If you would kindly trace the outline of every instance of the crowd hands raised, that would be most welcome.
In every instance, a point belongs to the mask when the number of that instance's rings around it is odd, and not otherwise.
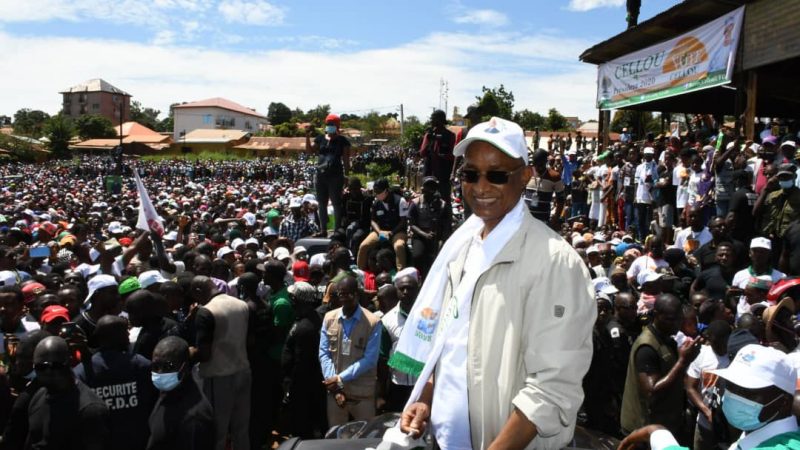
[[[679,137],[652,137],[633,143],[627,133],[608,150],[588,151],[563,146],[533,151],[530,158],[535,169],[525,197],[534,216],[552,225],[580,253],[594,281],[598,313],[593,332],[593,358],[584,382],[585,399],[578,422],[624,440],[620,448],[627,450],[649,445],[655,449],[684,447],[698,450],[722,448],[800,448],[797,420],[800,409],[794,401],[800,358],[797,314],[800,310],[800,220],[796,149],[797,130],[790,127],[774,137],[769,127],[755,142],[743,140],[735,130],[722,127],[718,133],[708,130]]]

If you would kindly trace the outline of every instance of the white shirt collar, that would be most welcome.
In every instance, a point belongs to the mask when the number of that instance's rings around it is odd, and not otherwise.
[[[749,450],[755,447],[771,438],[781,434],[797,431],[799,428],[795,417],[791,416],[784,419],[774,421],[757,430],[747,433],[743,433],[741,438],[731,446],[731,449]]]

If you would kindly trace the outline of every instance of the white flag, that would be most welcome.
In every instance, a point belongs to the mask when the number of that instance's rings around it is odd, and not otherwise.
[[[160,237],[164,235],[164,229],[162,223],[162,218],[157,213],[141,180],[138,174],[138,171],[134,169],[134,174],[140,201],[138,218],[136,228],[147,231],[152,231]]]

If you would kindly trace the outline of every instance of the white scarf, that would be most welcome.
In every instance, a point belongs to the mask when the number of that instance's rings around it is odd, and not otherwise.
[[[454,328],[450,325],[456,321],[443,324],[441,330],[439,321],[445,305],[444,296],[448,278],[448,265],[456,259],[471,241],[484,227],[483,220],[473,215],[454,232],[444,245],[431,268],[408,317],[396,349],[389,362],[390,366],[397,370],[419,377],[408,401],[408,406],[417,400],[437,364],[443,345]],[[491,250],[485,253],[479,270],[466,274],[453,294],[456,300],[460,318],[465,318],[479,277],[488,269],[499,251],[508,243],[516,230],[526,209],[522,198],[513,209],[487,237],[492,239]]]

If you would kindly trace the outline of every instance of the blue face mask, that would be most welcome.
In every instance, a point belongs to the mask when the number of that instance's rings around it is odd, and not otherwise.
[[[36,378],[36,372],[34,368],[32,371],[27,374],[22,378],[24,378],[28,380],[32,380]]]
[[[178,386],[180,382],[179,377],[179,372],[162,373],[158,373],[152,372],[151,376],[153,384],[159,391],[164,392],[168,392],[174,389]]]
[[[325,130],[326,133],[328,134],[332,134],[336,133],[337,129],[335,125],[326,125]]]
[[[793,185],[794,187],[794,181],[792,180],[779,180],[779,184],[782,189],[785,189],[783,190],[790,189]]]
[[[759,429],[768,423],[772,418],[763,422],[758,419],[763,408],[771,404],[780,398],[779,396],[765,405],[756,402],[730,392],[726,392],[723,397],[722,402],[722,409],[725,416],[731,426],[743,431],[751,431]]]

